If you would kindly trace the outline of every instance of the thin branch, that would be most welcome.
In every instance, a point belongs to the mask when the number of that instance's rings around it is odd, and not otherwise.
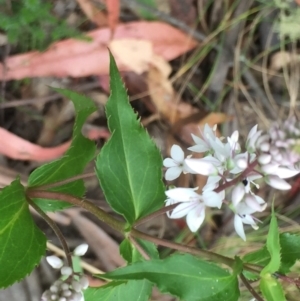
[[[134,227],[136,227],[161,215],[176,208],[178,205],[178,203],[171,205],[162,208],[154,212],[149,215],[145,216],[147,217],[142,218],[135,222]]]
[[[89,201],[87,200],[63,193],[55,192],[40,190],[36,190],[29,188],[26,192],[27,196],[31,198],[37,198],[55,200],[67,202],[71,204],[79,207],[84,209],[88,211],[97,217],[101,221],[105,223],[115,230],[119,232],[124,234],[125,223],[116,219],[111,216],[106,212]]]
[[[209,260],[225,264],[230,267],[234,267],[233,266],[235,262],[234,259],[217,254],[209,251],[203,250],[188,246],[162,239],[154,237],[142,232],[135,229],[132,229],[130,233],[133,237],[140,238],[149,241],[153,242],[154,244],[164,246],[169,248],[187,253],[201,257],[203,257]]]
[[[254,289],[244,275],[241,272],[240,277],[242,281],[246,287],[256,300],[257,301],[264,301],[263,299]]]
[[[83,179],[95,176],[95,172],[91,172],[91,173],[82,174],[74,176],[70,178],[53,183],[39,186],[34,187],[34,189],[40,190],[44,190],[60,186],[73,182],[77,180]]]
[[[61,244],[65,254],[69,267],[73,268],[72,267],[72,260],[71,253],[68,246],[66,241],[61,231],[54,221],[52,221],[43,210],[41,210],[27,195],[26,199],[29,205],[34,208],[37,212],[48,224],[51,227],[55,234],[58,238]]]
[[[149,255],[142,247],[133,236],[129,235],[128,238],[130,241],[143,257],[145,260],[149,260],[152,258]]]

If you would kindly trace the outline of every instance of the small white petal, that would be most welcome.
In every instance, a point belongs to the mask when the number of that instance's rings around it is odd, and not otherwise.
[[[176,219],[181,218],[185,216],[192,210],[197,206],[198,206],[198,202],[184,202],[186,203],[181,203],[169,214],[169,218]]]
[[[256,199],[256,200],[260,205],[265,204],[266,204],[264,200],[262,200],[264,199],[259,196],[255,195],[253,195]]]
[[[206,206],[212,207],[216,207],[220,209],[222,205],[223,197],[224,194],[222,193],[217,193],[213,191],[204,191],[202,197],[203,195],[203,200]]]
[[[170,158],[167,158],[163,160],[163,166],[168,168],[177,166],[179,165],[175,162],[174,161],[174,160]]]
[[[261,212],[265,210],[267,206],[267,204],[265,204],[261,206],[260,205],[255,197],[251,195],[247,195],[245,198],[245,203],[251,208],[256,211]]]
[[[192,146],[187,149],[195,152],[199,152],[200,153],[208,151],[210,148],[210,146],[202,139],[192,134],[191,134],[194,141],[196,145]]]
[[[88,244],[84,243],[85,244],[82,244],[78,246],[74,249],[73,254],[76,256],[81,256],[85,255],[86,251],[87,253],[88,248]]]
[[[283,167],[279,167],[277,170],[277,173],[276,173],[279,177],[283,179],[290,178],[298,174],[300,172],[296,170]]]
[[[208,151],[210,148],[208,146],[204,145],[199,145],[199,144],[188,148],[188,150],[192,151],[193,152],[202,153]]]
[[[219,182],[221,179],[221,177],[219,176],[209,176],[207,180],[206,184],[202,189],[202,191],[210,190],[211,191],[218,187]]]
[[[257,140],[261,135],[262,131],[257,131],[246,143],[246,147],[249,152],[251,153],[255,151],[256,149],[256,144]]]
[[[181,163],[179,162],[183,162],[184,158],[184,153],[180,146],[176,145],[173,145],[171,149],[171,156],[175,161]]]
[[[206,156],[205,158],[201,159],[186,159],[185,161],[188,167],[195,171],[197,173],[203,175],[217,175],[218,173],[218,171],[214,164],[219,165],[220,165],[220,161],[212,157],[209,158],[212,160],[203,160],[207,158]]]
[[[238,203],[242,200],[245,194],[245,188],[243,184],[241,183],[240,183],[234,187],[232,191],[232,202],[235,207],[236,207]]]
[[[244,230],[243,223],[241,217],[236,214],[234,218],[234,226],[235,230],[240,237],[245,241],[246,241],[246,238]]]
[[[192,189],[194,188],[173,188],[175,189],[171,189],[164,192],[167,196],[175,201],[180,202],[188,202],[199,199],[200,196],[194,190],[198,188]]]
[[[59,258],[57,256],[51,255],[53,256],[47,256],[46,259],[49,264],[52,268],[56,269],[60,269],[63,265],[63,261]]]
[[[182,172],[182,167],[175,166],[177,167],[172,167],[167,170],[165,174],[165,178],[167,181],[171,181],[179,177]]]
[[[279,177],[274,175],[269,175],[271,176],[265,177],[265,182],[271,186],[277,189],[282,190],[287,190],[291,189],[291,185],[284,180],[280,178]]]
[[[277,169],[278,171],[279,164],[273,162],[262,166],[261,167],[262,172],[266,174],[277,174]]]
[[[257,131],[257,129],[258,125],[256,125],[252,127],[248,135],[247,140],[251,139],[253,136]]]
[[[198,205],[195,209],[190,211],[187,216],[186,221],[188,226],[191,231],[191,232],[195,232],[199,229],[203,222],[205,218],[205,206],[203,205]]]
[[[239,137],[239,133],[236,129],[236,132],[235,130],[231,136],[232,141],[236,143],[237,142],[238,142]]]

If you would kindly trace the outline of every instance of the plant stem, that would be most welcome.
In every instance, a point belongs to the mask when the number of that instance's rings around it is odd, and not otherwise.
[[[85,209],[94,215],[99,219],[115,230],[125,235],[125,228],[126,224],[116,219],[89,201],[63,193],[40,190],[28,189],[25,194],[30,198],[38,198],[55,200],[64,201],[82,208]],[[158,245],[164,246],[172,249],[184,252],[189,253],[196,256],[202,257],[208,260],[215,262],[224,264],[232,268],[234,266],[235,260],[231,258],[218,254],[209,251],[187,246],[166,240],[157,238],[149,235],[138,230],[133,228],[130,232],[130,236],[134,238],[138,238],[146,240]],[[244,269],[254,273],[258,273],[261,272],[254,268],[249,265],[245,264]]]
[[[180,251],[192,254],[197,256],[204,257],[209,260],[225,264],[230,267],[234,267],[233,266],[235,262],[234,259],[229,258],[209,251],[203,250],[188,246],[162,239],[154,237],[142,232],[135,229],[132,229],[130,233],[134,237],[142,239],[153,242],[154,244],[163,246]]]
[[[121,233],[124,233],[125,223],[121,221],[117,220],[91,202],[74,196],[63,193],[58,192],[54,192],[41,190],[27,189],[26,193],[28,197],[33,198],[49,199],[54,200],[64,201],[77,206],[81,208],[85,209],[97,217],[101,221],[105,223],[115,230]]]
[[[132,229],[130,233],[130,234],[134,237],[146,240],[154,243],[154,244],[163,246],[176,250],[187,253],[213,261],[219,263],[224,264],[232,268],[234,267],[235,261],[234,259],[209,251],[196,248],[169,241],[151,236],[136,229]],[[249,265],[245,264],[243,267],[244,269],[254,273],[259,273],[261,272],[253,268]]]
[[[246,287],[253,296],[258,301],[264,301],[261,297],[254,289],[244,275],[241,272],[240,277],[240,278]]]
[[[92,173],[89,173],[77,175],[67,179],[52,183],[34,187],[35,190],[45,190],[47,189],[56,187],[61,186],[68,183],[73,182],[77,180],[83,179],[95,176],[95,172],[90,172]]]
[[[178,206],[178,203],[171,205],[162,208],[145,217],[142,218],[135,222],[133,226],[136,227],[142,224],[167,212],[172,210]]]
[[[220,192],[232,186],[234,186],[240,182],[247,177],[248,174],[253,171],[256,166],[258,163],[257,159],[250,163],[249,165],[240,175],[230,181],[223,184],[218,187],[213,191],[218,192]]]
[[[135,238],[131,235],[129,235],[128,238],[130,241],[135,247],[143,257],[145,260],[149,260],[152,258],[149,255],[142,247]]]
[[[41,210],[27,195],[26,199],[30,206],[35,209],[35,210],[48,224],[51,227],[55,234],[58,238],[61,244],[65,254],[68,264],[68,266],[72,268],[73,269],[71,253],[68,246],[66,241],[61,231],[54,221],[52,221],[43,210]]]

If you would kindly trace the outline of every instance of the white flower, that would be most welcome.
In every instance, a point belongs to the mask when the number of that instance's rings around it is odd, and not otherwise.
[[[255,230],[259,229],[252,215],[256,210],[253,209],[243,202],[240,202],[235,208],[236,213],[234,219],[234,226],[237,233],[245,242],[246,238],[243,225],[244,224],[252,225],[250,226]]]
[[[192,137],[196,145],[189,148],[188,149],[192,151],[200,153],[208,151],[210,151],[212,147],[211,146],[211,142],[215,140],[216,139],[216,135],[215,130],[216,132],[216,126],[213,127],[213,129],[207,124],[205,124],[203,132],[200,128],[200,131],[202,138],[196,136],[192,134]]]
[[[171,158],[167,158],[163,160],[163,165],[168,168],[165,174],[165,179],[169,181],[171,181],[179,177],[182,172],[186,173],[188,172],[193,173],[193,171],[189,169],[185,162],[184,157],[184,153],[180,146],[176,145],[173,145],[171,149]]]
[[[166,202],[166,205],[174,204],[175,203],[180,203],[176,207],[172,212],[168,212],[168,216],[174,219],[181,218],[186,216],[186,221],[189,228],[192,232],[196,232],[200,227],[204,220],[205,216],[205,206],[216,207],[220,208],[222,204],[224,197],[224,193],[218,193],[211,191],[204,191],[202,195],[196,194],[195,189],[185,188],[175,188],[165,192],[169,198]]]

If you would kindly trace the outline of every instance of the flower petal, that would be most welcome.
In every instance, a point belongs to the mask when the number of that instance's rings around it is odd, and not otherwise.
[[[171,149],[171,154],[172,160],[173,158],[176,162],[180,163],[183,162],[184,158],[184,153],[180,146],[176,145],[173,145]]]
[[[167,167],[168,168],[177,166],[179,165],[175,162],[174,161],[174,160],[170,158],[167,158],[163,160],[163,166]]]
[[[292,177],[298,174],[300,171],[294,170],[296,169],[291,169],[284,167],[278,167],[277,172],[276,174],[282,179],[284,179]]]
[[[266,202],[265,204],[261,206],[257,200],[253,195],[247,195],[245,198],[245,203],[251,208],[256,211],[261,212],[265,210],[267,206]]]
[[[186,219],[187,224],[191,232],[195,232],[199,229],[203,222],[205,218],[205,206],[202,204],[200,204],[194,209],[189,212]]]
[[[172,212],[168,214],[169,218],[176,219],[181,218],[185,216],[198,205],[198,202],[184,202],[186,203],[181,203],[177,206],[176,207]]]
[[[287,190],[291,189],[291,185],[284,180],[280,178],[279,177],[274,175],[270,175],[270,176],[265,177],[265,182],[269,185],[277,189],[282,190]]]
[[[165,178],[167,181],[171,181],[179,177],[182,172],[182,167],[174,166],[176,167],[171,167],[168,169],[167,170],[165,174]]]
[[[52,268],[56,269],[60,269],[63,265],[63,261],[61,259],[54,255],[50,256],[47,256],[46,259],[49,264]]]
[[[86,251],[87,253],[88,248],[88,244],[84,243],[79,245],[74,249],[73,254],[76,256],[81,256],[85,255]]]
[[[172,189],[165,191],[165,194],[170,198],[178,202],[188,202],[196,200],[197,200],[201,197],[194,190],[198,188],[176,188]]]
[[[202,159],[186,159],[185,162],[189,168],[190,168],[193,170],[197,173],[203,175],[217,175],[218,173],[218,171],[214,164],[216,164],[220,165],[220,161],[212,157],[211,156],[209,161],[207,158],[209,157],[206,157]]]
[[[237,205],[243,198],[245,194],[245,188],[243,183],[240,183],[234,187],[232,191],[232,202],[234,206],[238,206]]]
[[[224,198],[224,193],[219,193],[212,191],[206,190],[208,191],[204,191],[202,195],[203,197],[203,202],[204,202],[206,206],[212,207],[216,207],[220,209],[222,205],[222,202]]]
[[[245,234],[242,220],[240,216],[236,214],[234,218],[234,227],[237,234],[245,241],[246,241],[246,237]]]

